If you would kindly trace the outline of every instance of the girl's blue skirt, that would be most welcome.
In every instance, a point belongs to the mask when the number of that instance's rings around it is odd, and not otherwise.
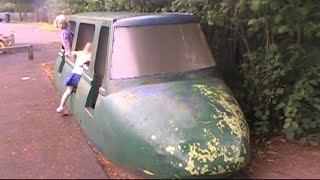
[[[73,73],[69,73],[69,74],[64,81],[64,84],[67,86],[72,86],[76,88],[80,80],[81,76],[81,75]]]

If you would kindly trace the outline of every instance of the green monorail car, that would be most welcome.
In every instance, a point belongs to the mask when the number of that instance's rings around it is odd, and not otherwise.
[[[225,177],[246,167],[250,159],[249,128],[240,107],[227,86],[216,74],[216,65],[199,23],[199,19],[192,15],[181,13],[140,13],[118,12],[91,12],[72,15],[68,18],[75,34],[72,50],[82,49],[87,42],[93,42],[93,53],[89,69],[84,70],[77,89],[68,100],[67,105],[70,111],[89,140],[103,155],[113,162],[129,170],[144,172],[147,178],[216,178]],[[73,69],[74,63],[65,56],[62,49],[56,61],[54,75],[54,82],[61,95],[65,89],[63,82],[69,72]]]

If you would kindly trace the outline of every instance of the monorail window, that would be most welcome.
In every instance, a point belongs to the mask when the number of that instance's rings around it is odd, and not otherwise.
[[[111,79],[121,79],[163,74],[178,73],[201,69],[215,66],[215,62],[206,41],[205,37],[202,32],[199,24],[193,23],[187,24],[161,25],[152,26],[130,27],[117,27],[114,31],[114,40],[111,61]],[[125,72],[122,67],[127,67]]]
[[[77,39],[76,43],[75,50],[82,50],[88,41],[89,42],[93,42],[95,30],[95,25],[93,24],[80,23],[79,28]]]
[[[70,26],[70,30],[73,32],[75,32],[76,23],[73,21],[69,21]]]
[[[109,28],[107,27],[101,27],[99,35],[99,39],[98,43],[96,56],[94,64],[94,74],[92,86],[89,93],[87,103],[86,101],[86,105],[87,109],[88,107],[95,108],[96,101],[99,93],[99,88],[101,87],[104,77],[105,73],[106,75],[105,69],[108,51],[109,32]]]

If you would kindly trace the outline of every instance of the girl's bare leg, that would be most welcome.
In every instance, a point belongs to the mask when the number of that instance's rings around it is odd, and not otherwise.
[[[67,86],[67,88],[63,95],[62,96],[60,104],[59,108],[60,107],[62,107],[62,109],[65,105],[67,100],[71,94],[73,90],[73,86]]]

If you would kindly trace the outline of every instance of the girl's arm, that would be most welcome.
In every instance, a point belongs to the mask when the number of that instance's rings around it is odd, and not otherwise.
[[[91,59],[91,52],[90,55],[87,55],[87,59],[83,62],[83,65],[84,69],[88,70]]]
[[[73,51],[72,50],[71,55],[79,56],[80,51]]]
[[[71,44],[71,43],[69,39],[64,39],[66,47],[65,48],[65,53],[67,57],[71,55],[71,51],[70,53],[71,50],[71,46],[70,48]]]

